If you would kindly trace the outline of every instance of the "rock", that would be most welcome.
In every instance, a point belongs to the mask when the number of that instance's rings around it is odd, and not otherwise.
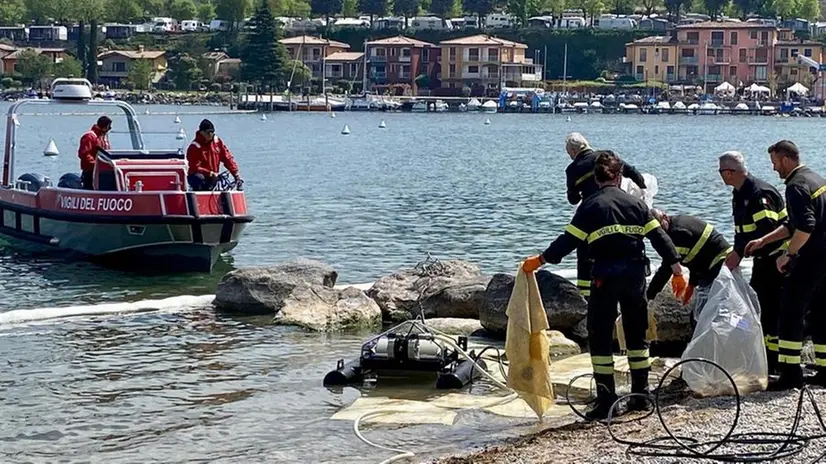
[[[581,353],[579,345],[575,342],[565,337],[561,332],[555,330],[551,330],[547,332],[549,340],[550,352],[551,357],[572,355],[576,355]]]
[[[381,325],[381,311],[377,304],[362,291],[356,288],[350,287],[342,289],[335,289],[319,285],[300,284],[295,286],[290,294],[284,299],[282,309],[274,316],[274,323],[281,325],[293,325],[303,327],[311,330],[328,332],[352,329],[372,328]]]
[[[653,309],[654,317],[657,323],[657,342],[663,344],[680,345],[684,348],[686,344],[690,341],[693,334],[693,329],[691,323],[691,305],[684,306],[674,298],[669,282],[653,301],[649,303],[649,308]]]
[[[281,310],[285,298],[289,296],[295,287],[300,284],[314,285],[332,288],[336,284],[337,272],[330,266],[320,262],[306,259],[298,259],[275,266],[238,269],[227,273],[217,286],[214,304],[220,309],[251,314],[274,314]]]
[[[571,338],[580,343],[587,344],[588,338],[587,321],[587,317],[581,320],[577,325],[572,328],[570,332]]]
[[[551,329],[567,332],[571,331],[587,315],[587,305],[584,299],[579,295],[577,287],[573,283],[562,277],[545,270],[541,270],[536,273],[537,280],[549,323]],[[484,303],[479,313],[480,322],[487,331],[493,334],[504,335],[507,329],[507,321],[506,310],[512,291],[515,279],[512,274],[495,274],[490,281],[484,293]]]
[[[445,261],[426,261],[412,269],[407,269],[381,278],[375,282],[367,294],[376,301],[381,309],[385,320],[401,321],[416,317],[423,311],[426,318],[432,317],[439,318],[445,317],[454,318],[477,318],[480,308],[483,303],[483,296],[490,277],[483,276],[477,266],[461,260],[447,260]]]
[[[477,335],[485,331],[478,320],[462,318],[433,318],[431,319],[426,319],[426,326],[451,335],[462,335],[466,336]]]

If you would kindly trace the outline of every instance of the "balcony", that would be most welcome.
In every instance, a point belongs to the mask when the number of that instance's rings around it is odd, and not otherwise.
[[[410,62],[411,60],[411,56],[399,56],[398,61],[401,62]]]
[[[721,82],[723,81],[722,74],[710,74],[706,75],[706,82]]]
[[[386,54],[385,56],[371,55],[369,58],[371,62],[376,63],[385,63],[387,60]]]
[[[731,58],[728,56],[716,56],[712,55],[707,57],[707,63],[711,64],[720,65],[725,65],[731,63]]]
[[[386,79],[387,77],[387,73],[385,72],[371,72],[370,75],[371,78],[376,79]]]
[[[322,58],[321,55],[303,55],[301,60],[305,63],[312,62],[316,62],[321,61]]]
[[[708,47],[723,47],[725,46],[724,42],[724,39],[712,39],[709,43]]]
[[[679,56],[679,64],[682,65],[694,65],[698,64],[698,59],[696,56],[690,57]]]
[[[670,73],[665,75],[666,82],[671,82],[675,81],[677,76],[673,73]]]
[[[500,76],[499,73],[495,72],[488,72],[490,73],[485,73],[481,74],[481,78],[484,79],[499,79]]]
[[[769,61],[767,57],[749,57],[748,60],[748,64],[751,65],[767,65]]]
[[[500,58],[498,54],[489,54],[486,61],[489,62],[499,62],[499,60]]]
[[[699,39],[687,39],[685,40],[679,42],[686,45],[699,45]]]

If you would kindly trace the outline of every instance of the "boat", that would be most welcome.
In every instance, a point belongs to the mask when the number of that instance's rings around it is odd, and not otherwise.
[[[92,100],[92,84],[87,79],[59,78],[52,83],[50,100],[21,100],[11,105],[7,114],[2,179],[0,186],[0,233],[11,245],[62,251],[100,263],[130,270],[148,269],[154,272],[190,271],[210,272],[223,253],[236,247],[246,226],[255,219],[249,214],[244,192],[229,182],[226,173],[219,178],[221,189],[195,192],[186,190],[187,163],[182,149],[148,150],[133,106],[121,100]],[[54,107],[55,113],[100,107],[101,113],[117,109],[125,114],[131,145],[130,149],[100,150],[96,157],[93,174],[95,190],[84,190],[77,173],[64,173],[56,187],[51,179],[37,172],[27,172],[15,178],[18,114],[24,106]],[[58,152],[52,140],[43,154],[53,156]]]
[[[468,102],[466,106],[467,110],[470,111],[478,111],[482,105],[480,101],[479,100],[475,98],[471,98]]]
[[[486,100],[481,106],[481,110],[486,113],[496,113],[498,108],[497,109],[497,105],[496,101],[490,100]]]

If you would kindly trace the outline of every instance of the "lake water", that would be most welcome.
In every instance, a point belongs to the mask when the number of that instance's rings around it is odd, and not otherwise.
[[[253,114],[209,116],[241,165],[249,206],[256,217],[237,248],[210,274],[147,277],[112,271],[52,256],[14,250],[0,243],[0,311],[210,294],[223,273],[235,267],[275,264],[299,256],[325,261],[338,269],[340,283],[368,282],[432,256],[474,261],[488,273],[514,271],[520,259],[543,250],[569,220],[573,208],[565,201],[563,140],[568,131],[581,131],[597,148],[610,148],[660,182],[655,204],[673,213],[699,214],[731,237],[730,194],[717,175],[716,157],[725,150],[742,150],[755,174],[781,186],[771,167],[765,147],[785,137],[799,144],[806,163],[823,173],[826,163],[819,137],[824,119],[733,116],[573,115],[570,123],[562,115],[339,113],[335,119],[322,114],[279,113],[262,122]],[[272,326],[267,318],[237,318],[200,309],[99,317],[67,318],[0,328],[0,355],[7,363],[0,373],[0,462],[145,462],[156,461],[253,462],[371,462],[391,457],[356,440],[349,421],[328,421],[333,413],[362,394],[423,397],[434,392],[384,387],[365,393],[350,387],[336,393],[323,388],[320,380],[339,358],[354,356],[364,334],[330,335]],[[78,171],[77,141],[96,116],[23,116],[19,119],[16,175],[32,171],[58,178],[63,172]],[[530,421],[463,413],[455,426],[378,427],[369,437],[421,453],[447,451],[532,427]],[[185,113],[220,109],[214,108],[150,106],[151,112],[180,112],[181,126],[173,123],[174,115],[146,115],[137,107],[150,148],[185,147],[188,141],[174,140],[180,126],[191,136],[203,116]],[[48,159],[40,153],[53,137],[61,155]],[[114,147],[129,145],[124,134],[112,135]],[[115,132],[124,128],[123,118],[115,118]],[[339,135],[346,123],[352,135]],[[560,268],[573,267],[573,255]]]

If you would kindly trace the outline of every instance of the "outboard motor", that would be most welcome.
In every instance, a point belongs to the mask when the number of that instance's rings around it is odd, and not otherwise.
[[[66,173],[59,178],[58,187],[62,188],[77,189],[83,189],[82,178],[78,175],[74,173]]]
[[[27,190],[31,192],[37,192],[42,187],[47,185],[48,181],[47,177],[42,174],[38,173],[25,173],[18,178],[18,182],[19,188]]]
[[[460,359],[459,352],[437,338],[423,324],[407,321],[367,341],[362,345],[360,359],[345,363],[343,359],[339,360],[335,369],[326,375],[323,382],[325,386],[338,386],[362,382],[366,375],[389,371],[402,372],[431,372],[439,375],[435,386],[439,389],[459,389],[482,375],[479,367],[486,369],[485,363],[480,359],[476,360],[478,367],[469,359]],[[467,350],[467,337],[459,336],[456,345],[463,350]],[[475,358],[474,354],[470,353],[471,357]]]

